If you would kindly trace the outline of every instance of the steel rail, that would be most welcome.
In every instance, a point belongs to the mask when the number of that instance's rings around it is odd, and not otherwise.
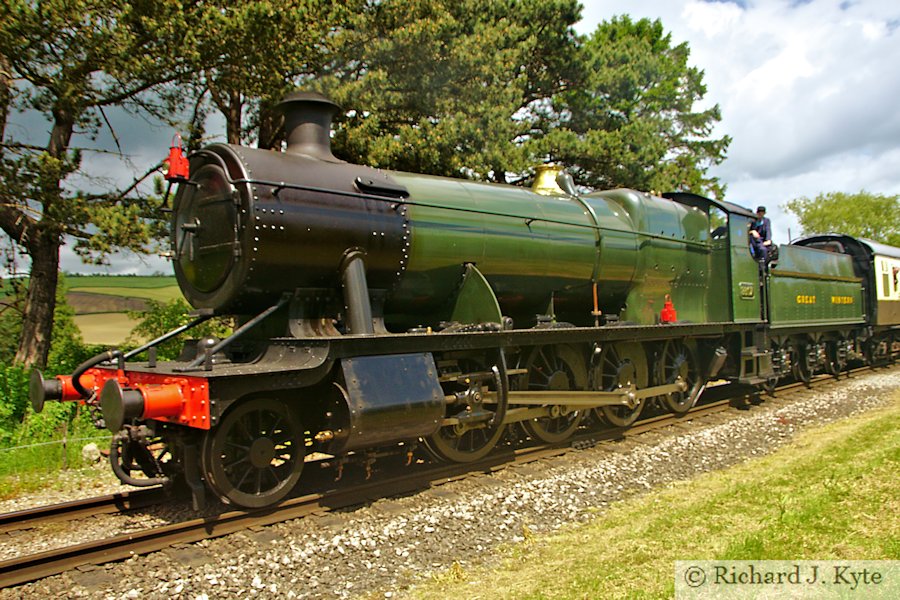
[[[107,514],[159,504],[167,495],[161,486],[142,490],[130,491],[42,506],[0,514],[0,534],[32,528],[40,524],[76,519],[101,514]]]

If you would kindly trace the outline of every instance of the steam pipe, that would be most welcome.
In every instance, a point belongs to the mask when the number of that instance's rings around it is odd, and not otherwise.
[[[127,360],[158,344],[166,341],[210,319],[214,315],[211,313],[209,314],[200,316],[189,323],[166,333],[159,337],[141,346],[126,353],[123,358]]]
[[[72,373],[72,385],[82,398],[86,399],[90,397],[91,393],[80,383],[80,379],[87,370],[103,362],[123,357],[123,353],[119,349],[114,349],[99,354],[87,360],[78,366]]]
[[[365,264],[363,259],[364,253],[358,249],[352,249],[347,252],[341,262],[341,271],[344,293],[344,301],[347,314],[347,325],[350,333],[360,335],[374,335],[374,327],[372,317],[372,311],[366,276]]]

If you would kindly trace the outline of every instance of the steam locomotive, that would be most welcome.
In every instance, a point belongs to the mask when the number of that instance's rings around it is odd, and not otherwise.
[[[104,425],[113,432],[110,463],[121,481],[135,485],[186,483],[198,508],[209,494],[241,507],[260,507],[279,502],[293,490],[311,453],[331,455],[335,464],[370,461],[383,452],[411,453],[422,447],[441,460],[467,462],[484,458],[513,429],[535,440],[561,443],[592,417],[627,428],[649,404],[680,414],[690,409],[711,379],[724,379],[763,388],[788,375],[807,381],[816,370],[839,374],[850,359],[890,360],[900,325],[900,250],[841,235],[815,236],[781,247],[777,262],[761,264],[751,256],[747,232],[754,215],[741,206],[686,193],[655,195],[627,189],[580,193],[565,171],[541,166],[532,189],[388,171],[342,162],[330,151],[330,125],[339,108],[321,95],[296,91],[282,101],[287,145],[283,153],[215,143],[191,155],[173,203],[171,239],[175,274],[183,294],[196,309],[193,322],[132,351],[110,350],[80,365],[72,375],[46,379],[35,370],[30,395],[36,411],[48,400],[83,401],[99,408]],[[155,346],[215,315],[233,315],[237,326],[227,339],[192,339],[175,362],[157,362]]]

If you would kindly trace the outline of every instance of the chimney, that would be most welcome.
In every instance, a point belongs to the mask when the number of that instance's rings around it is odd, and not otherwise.
[[[331,124],[333,116],[340,111],[340,107],[323,95],[315,92],[298,91],[287,94],[277,107],[284,114],[284,125],[287,144],[286,152],[290,154],[300,154],[331,162],[343,162],[333,156],[330,147]]]

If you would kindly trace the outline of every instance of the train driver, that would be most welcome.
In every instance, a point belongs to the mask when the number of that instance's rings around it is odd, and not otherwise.
[[[772,245],[771,232],[771,221],[765,215],[767,209],[763,206],[759,206],[756,211],[757,219],[751,224],[750,231],[751,252],[756,259],[762,262],[767,262],[769,253]]]

